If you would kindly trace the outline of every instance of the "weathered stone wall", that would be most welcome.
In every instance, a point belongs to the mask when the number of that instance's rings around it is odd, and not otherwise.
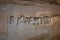
[[[48,4],[40,4],[38,5],[36,4],[32,6],[25,5],[27,6],[21,5],[16,5],[12,4],[0,5],[0,40],[60,40],[60,6],[58,6],[50,4],[46,3]],[[17,18],[18,18],[22,15],[23,15],[27,17],[42,17],[40,16],[44,17],[42,16],[47,16],[51,17],[51,21],[50,24],[44,25],[46,24],[38,25],[29,25],[31,24],[25,25],[24,23],[22,24],[18,24],[17,26]],[[14,23],[12,24],[10,24],[10,17],[13,16],[14,16]],[[1,39],[1,37],[2,37],[2,38]]]
[[[32,2],[38,2],[43,1],[52,3],[56,4],[60,4],[60,0],[0,0],[0,4],[4,4],[8,3],[6,4],[11,3],[19,3],[19,5],[21,1],[32,1],[30,2],[34,1]]]

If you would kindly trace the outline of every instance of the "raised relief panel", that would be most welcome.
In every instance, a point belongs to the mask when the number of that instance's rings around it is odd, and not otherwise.
[[[42,25],[46,24],[50,24],[51,20],[52,19],[48,16],[40,17],[29,17],[21,16],[17,18],[17,23],[15,24],[23,24],[24,23],[26,25],[31,25],[29,24],[34,25],[39,25],[44,24]],[[14,22],[14,16],[10,16],[10,24],[13,24]]]

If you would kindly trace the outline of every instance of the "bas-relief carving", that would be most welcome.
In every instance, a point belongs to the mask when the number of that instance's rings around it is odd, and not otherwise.
[[[49,16],[39,17],[29,17],[21,16],[17,18],[17,24],[16,22],[17,25],[22,23],[27,24],[37,25],[44,24],[49,24],[51,22],[51,18]],[[14,16],[11,16],[10,19],[10,24],[13,24],[14,22]]]
[[[10,24],[13,24],[14,22],[14,16],[10,16]]]

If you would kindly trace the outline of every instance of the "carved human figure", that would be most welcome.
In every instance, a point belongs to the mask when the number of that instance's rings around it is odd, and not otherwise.
[[[13,24],[14,22],[14,16],[10,16],[10,24]]]
[[[39,17],[34,17],[35,25],[39,25]]]
[[[49,16],[44,16],[43,21],[44,19],[44,24],[49,24],[51,20]]]
[[[17,19],[17,24],[24,23],[24,18],[26,17],[22,16]]]
[[[24,18],[24,23],[27,24],[29,23],[29,18],[27,17]]]
[[[39,20],[39,25],[42,24],[42,18],[40,16],[38,20]]]
[[[31,17],[30,20],[30,24],[33,24],[34,26],[35,22],[34,17]]]

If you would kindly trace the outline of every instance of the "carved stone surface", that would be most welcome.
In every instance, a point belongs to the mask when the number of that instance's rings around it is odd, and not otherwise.
[[[28,5],[24,6],[23,5],[6,4],[6,5],[0,5],[0,40],[60,40],[60,6],[52,5],[52,4],[41,4],[41,5],[39,4],[39,6],[38,5],[28,6]],[[49,22],[49,24],[47,23],[46,25],[44,21],[46,21],[46,19],[44,19],[44,16],[48,16],[49,18],[48,18],[49,20],[47,20]],[[38,25],[37,25],[35,23],[37,23],[38,24],[38,20],[36,21],[36,18],[40,20],[39,23],[43,23]],[[42,19],[44,19],[43,22],[41,22]],[[33,25],[29,23],[32,23],[36,25]],[[42,18],[41,20],[39,18]],[[21,22],[23,22],[21,23]],[[36,22],[34,23],[34,22]],[[24,16],[24,17],[23,17]],[[28,22],[27,21],[28,21]],[[26,25],[27,24],[27,25]]]

